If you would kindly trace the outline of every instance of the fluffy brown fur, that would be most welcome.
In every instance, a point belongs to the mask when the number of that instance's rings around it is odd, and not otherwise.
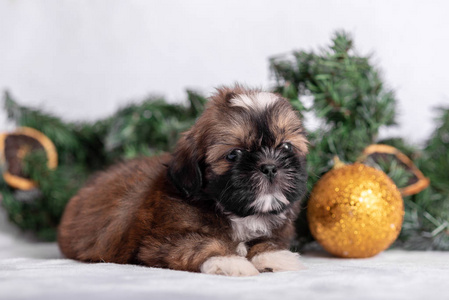
[[[237,106],[233,100],[243,94],[256,100],[260,92],[237,86],[233,88],[221,88],[211,98],[206,110],[193,127],[181,137],[173,154],[167,154],[157,157],[135,159],[114,166],[92,178],[68,203],[59,228],[58,237],[59,246],[66,257],[88,262],[106,262],[143,264],[148,266],[227,275],[252,275],[265,270],[283,270],[270,265],[256,266],[259,271],[252,270],[249,262],[258,255],[287,249],[294,235],[293,223],[298,212],[299,200],[305,190],[295,191],[294,198],[281,210],[273,212],[246,212],[239,216],[239,204],[233,203],[230,210],[214,195],[228,192],[215,190],[213,183],[228,178],[235,163],[226,158],[232,149],[241,149],[250,155],[259,151],[258,147],[262,147],[263,139],[252,126],[252,116],[263,114],[270,136],[273,149],[287,141],[293,146],[291,157],[303,165],[307,147],[300,121],[288,102],[277,95],[269,94],[269,97],[277,97],[276,104],[260,108]],[[225,266],[220,265],[221,260],[210,260],[219,257],[230,259],[225,261]],[[304,181],[304,166],[301,165],[300,179]],[[295,265],[297,258],[290,257],[291,265]],[[257,190],[248,186],[248,195]],[[270,185],[262,177],[260,185]],[[242,262],[236,256],[246,257]],[[275,158],[262,158],[275,162]]]

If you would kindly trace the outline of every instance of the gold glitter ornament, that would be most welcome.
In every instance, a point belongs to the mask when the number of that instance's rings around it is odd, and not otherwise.
[[[384,172],[359,163],[349,165],[337,166],[322,177],[313,188],[309,202],[307,215],[311,231],[316,240],[330,253],[339,257],[356,258],[364,258],[374,256],[389,247],[397,238],[401,229],[404,213],[404,206],[400,191],[394,183]]]

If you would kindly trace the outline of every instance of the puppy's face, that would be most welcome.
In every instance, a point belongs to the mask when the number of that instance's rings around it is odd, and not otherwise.
[[[275,94],[255,91],[249,91],[239,87],[232,89],[221,89],[211,100],[207,109],[192,128],[180,140],[171,165],[169,174],[173,182],[187,197],[215,201],[220,208],[241,217],[257,214],[278,214],[288,208],[292,202],[299,200],[305,192],[307,179],[305,157],[307,150],[306,140],[301,122],[288,101]]]

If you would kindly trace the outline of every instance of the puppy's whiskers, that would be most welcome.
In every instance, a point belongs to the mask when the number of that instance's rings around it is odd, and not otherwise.
[[[221,202],[225,194],[227,194],[228,190],[231,186],[230,183],[231,185],[231,181],[228,181],[226,184],[225,188],[222,191],[219,196],[219,199],[217,199]]]

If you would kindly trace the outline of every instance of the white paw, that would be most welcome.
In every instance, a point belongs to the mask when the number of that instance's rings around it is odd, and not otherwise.
[[[287,271],[295,271],[300,270],[305,268],[302,264],[299,259],[299,254],[291,252],[287,250],[281,250],[279,251],[265,252],[257,255],[253,257],[251,261],[256,268],[260,271],[270,271],[274,272]]]
[[[259,273],[255,266],[244,257],[236,256],[219,256],[215,257],[212,257],[205,261],[202,265],[200,269],[202,273],[211,274],[231,276],[251,276],[258,275]]]

